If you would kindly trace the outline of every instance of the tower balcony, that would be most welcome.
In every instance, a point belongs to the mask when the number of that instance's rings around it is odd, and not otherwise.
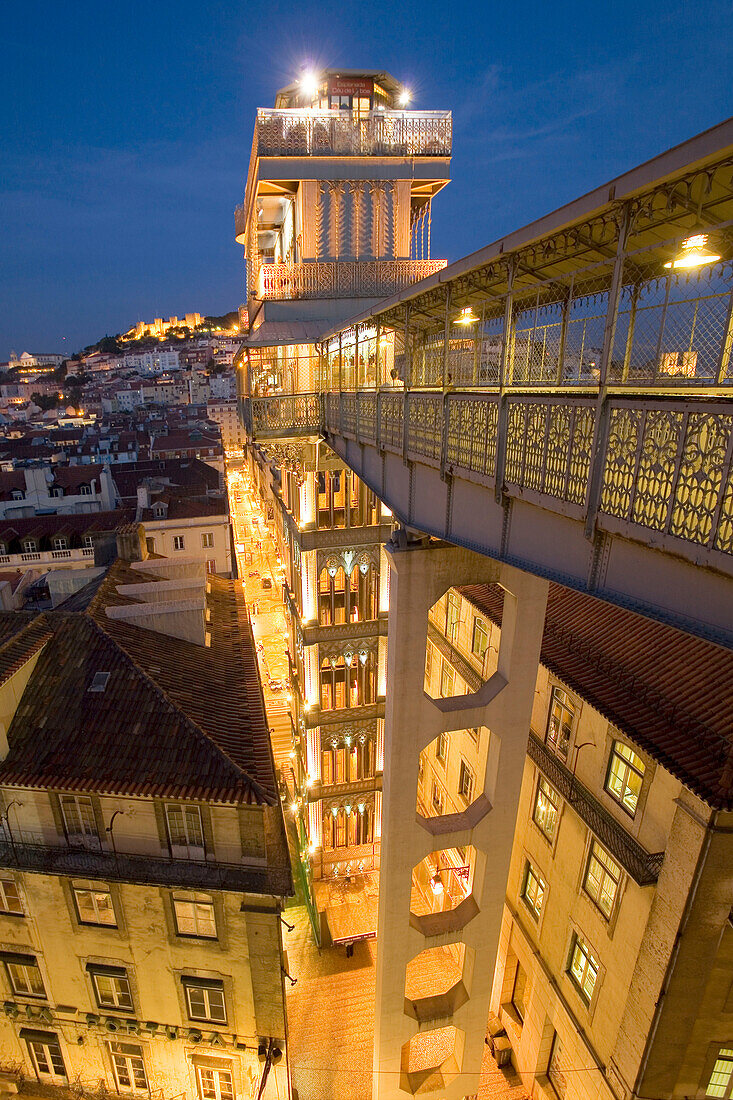
[[[309,108],[290,109],[259,109],[257,113],[255,147],[259,157],[284,156],[403,156],[450,157],[452,142],[452,119],[450,111],[403,111],[377,110],[364,114],[335,110],[316,111]]]
[[[263,300],[277,300],[386,297],[445,268],[448,262],[442,259],[420,260],[386,260],[328,261],[324,262],[263,264],[259,269],[256,285],[256,298]]]

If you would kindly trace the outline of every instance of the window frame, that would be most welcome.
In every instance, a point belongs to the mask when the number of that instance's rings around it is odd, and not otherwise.
[[[48,999],[44,979],[36,956],[27,955],[19,953],[16,959],[12,958],[10,953],[6,953],[3,961],[9,986],[14,996],[27,997],[37,1001]],[[36,971],[43,992],[26,991],[18,988],[11,967],[13,966],[21,968],[27,972],[26,979],[30,976],[30,971]],[[31,981],[25,980],[30,990]]]
[[[547,883],[541,874],[528,858],[525,862],[520,893],[520,897],[535,922],[539,922],[542,916],[547,889]],[[531,881],[537,886],[533,893],[535,899],[539,898],[538,904],[527,891]]]
[[[613,738],[604,784],[604,791],[625,811],[633,821],[638,811],[646,772],[646,765],[633,747],[617,738]],[[613,770],[613,766],[616,759],[620,761],[624,767],[624,773],[622,783],[624,793],[620,794],[612,790],[609,785]],[[639,780],[639,788],[636,794],[633,809],[626,804],[625,793],[628,788],[628,774],[634,774]],[[642,767],[641,771],[621,753],[616,750],[618,746],[627,749],[637,759],[641,761]]]
[[[582,882],[582,889],[607,921],[611,919],[619,901],[623,872],[621,867],[605,848],[595,837],[591,837]],[[588,885],[593,862],[601,868],[597,878],[598,884],[598,893],[597,897],[590,889]],[[614,883],[613,893],[607,910],[601,903],[607,879]],[[608,860],[618,870],[617,878],[604,860]],[[598,856],[597,852],[602,853],[602,858]]]
[[[487,651],[489,646],[490,636],[490,632],[488,624],[482,616],[478,615],[474,615],[471,645],[471,653],[483,663]],[[476,641],[477,639],[477,633],[482,633],[485,637],[485,643],[482,649],[477,649]]]
[[[204,894],[199,897],[195,892],[192,897],[178,896],[173,891],[171,899],[173,918],[176,935],[185,938],[201,939],[211,941],[217,941],[219,937],[218,923],[215,903],[212,895]],[[176,908],[176,903],[197,906],[205,906],[211,910],[213,929],[213,935],[199,930],[198,915],[194,907],[193,916],[193,922],[196,930],[192,932],[182,931],[179,925],[179,915]],[[208,897],[208,901],[200,900],[204,897]]]
[[[207,532],[201,533],[201,545],[203,549],[209,549],[214,547],[214,535],[213,531],[211,532]]]
[[[26,915],[25,909],[18,882],[13,878],[0,878],[0,911],[3,915],[22,916]],[[19,909],[11,909],[8,904],[6,887],[9,883],[15,891],[19,907]]]
[[[135,1013],[135,1005],[129,973],[126,967],[116,967],[99,964],[89,963],[87,969],[92,985],[97,1006],[101,1010],[108,1012],[116,1012],[131,1014]],[[99,982],[99,978],[109,980],[112,998],[112,1004],[103,1000]],[[129,998],[129,1005],[118,1003],[120,998],[124,999]],[[120,990],[113,983],[120,983]]]
[[[563,1053],[563,1044],[556,1029],[554,1030],[548,1060],[546,1076],[551,1088],[558,1100],[564,1100],[567,1089],[567,1081],[560,1065]],[[553,1078],[553,1063],[556,1067],[556,1071],[562,1082],[561,1088]]]
[[[705,1071],[704,1097],[711,1097],[715,1100],[728,1100],[733,1090],[733,1045],[726,1046],[721,1044],[713,1051],[711,1060],[708,1064],[710,1068]],[[724,1085],[719,1082],[715,1087],[719,1091],[711,1091],[714,1076],[719,1062],[727,1063],[730,1068]]]
[[[187,1016],[189,1020],[195,1023],[205,1023],[223,1027],[228,1026],[228,1016],[224,983],[222,979],[210,979],[198,978],[184,975],[181,979],[185,999]],[[196,1015],[191,1002],[190,990],[195,990],[203,994],[205,1005],[205,1015]],[[221,995],[221,1010],[223,1014],[223,1020],[212,1015],[210,994],[216,993]]]
[[[476,777],[473,769],[461,755],[460,760],[458,790],[460,796],[469,805],[474,801]]]
[[[101,840],[93,798],[87,794],[59,794],[58,802],[66,838],[70,846],[76,847],[101,849]],[[80,827],[78,832],[70,827],[74,824],[67,816],[66,805],[74,807],[78,816],[78,823]],[[82,806],[91,811],[91,821],[94,827],[94,831],[89,831],[86,827],[90,822],[84,820],[84,816],[81,811]]]
[[[580,709],[576,699],[566,688],[559,684],[551,684],[550,696],[545,734],[545,745],[560,759],[567,762],[570,754],[570,749],[576,727]],[[559,736],[552,737],[550,732],[553,722],[553,710],[556,702],[567,710],[573,709],[565,748],[566,752],[562,751]],[[565,696],[566,701],[558,697]],[[566,727],[560,725],[560,731]]]
[[[49,1033],[48,1039],[32,1038],[26,1036],[25,1040],[34,1072],[38,1081],[63,1079],[68,1082],[68,1075],[59,1038],[55,1033]],[[52,1067],[52,1071],[47,1073],[40,1069],[38,1063],[38,1054],[35,1047],[44,1047],[44,1052],[43,1056],[48,1065]],[[57,1068],[53,1064],[53,1055],[49,1053],[52,1047],[56,1048],[57,1057],[63,1067],[63,1073],[59,1073]]]
[[[143,1045],[133,1042],[111,1041],[108,1045],[114,1080],[118,1093],[123,1094],[150,1095],[150,1086],[145,1059]],[[136,1083],[134,1068],[131,1064],[134,1058],[139,1060],[145,1082],[144,1087]],[[119,1069],[116,1061],[117,1057],[126,1063],[126,1072],[130,1082],[129,1086],[122,1084],[119,1077]],[[125,1051],[124,1047],[131,1048]],[[120,1050],[114,1050],[117,1046]]]
[[[182,551],[185,550],[185,535],[173,535],[173,548],[174,552]]]
[[[519,1020],[520,1024],[523,1025],[525,1020],[527,1009],[526,997],[527,979],[528,976],[520,961],[517,960],[510,999],[510,1003]],[[522,977],[521,990],[517,990],[521,974]]]
[[[117,929],[118,925],[117,914],[111,888],[100,889],[75,885],[73,879],[70,886],[78,923],[82,926]],[[82,910],[79,901],[78,894],[90,894],[94,900],[95,895],[105,895],[109,897],[110,903],[110,909],[113,919],[112,923],[100,920],[94,921],[83,919]],[[99,912],[95,899],[92,907],[95,913]]]
[[[560,794],[540,771],[536,787],[532,813],[532,820],[546,841],[552,846],[555,842],[557,836],[562,800]],[[548,833],[538,816],[538,809],[541,793],[554,809],[553,826],[552,834]],[[558,800],[557,805],[548,791],[543,789],[543,784],[556,795]]]
[[[197,803],[177,802],[166,802],[162,805],[166,831],[166,838],[172,858],[178,858],[195,859],[199,861],[205,861],[208,855],[204,823],[204,817],[201,807]],[[171,828],[171,814],[179,814],[181,819],[181,829],[176,835],[180,837],[185,837],[185,843],[174,840],[174,833]],[[200,845],[189,834],[189,824],[195,812],[198,830],[201,841]],[[179,849],[181,854],[177,854]]]
[[[586,1007],[590,1007],[597,988],[597,984],[600,970],[600,963],[594,950],[582,934],[576,930],[572,936],[565,972]],[[573,970],[573,966],[577,952],[584,961],[578,978]],[[592,970],[593,978],[590,992],[586,991],[585,984],[587,976]]]

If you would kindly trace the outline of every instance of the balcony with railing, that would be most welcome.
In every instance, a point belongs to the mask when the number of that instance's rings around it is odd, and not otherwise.
[[[452,142],[452,117],[450,111],[410,111],[376,110],[364,115],[337,110],[289,109],[263,109],[257,111],[255,143],[258,156],[323,156],[327,157],[358,156],[450,157]]]
[[[21,840],[0,839],[0,867],[36,873],[81,877],[109,881],[204,890],[214,889],[278,895],[288,895],[290,876],[288,867],[256,867],[210,859],[183,859],[155,857],[104,849],[100,846],[87,848],[61,844],[57,845]]]
[[[58,567],[59,565],[94,564],[94,548],[88,547],[83,548],[61,549],[46,551],[29,551],[20,553],[0,555],[0,565],[13,567],[19,569],[32,565],[44,566],[48,568]]]
[[[263,300],[324,299],[335,298],[375,298],[386,297],[444,269],[447,260],[384,260],[369,260],[263,264],[259,269],[256,285],[256,298]]]

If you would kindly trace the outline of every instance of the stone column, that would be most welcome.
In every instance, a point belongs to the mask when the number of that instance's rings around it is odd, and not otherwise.
[[[433,1076],[441,1100],[454,1100],[477,1092],[521,781],[523,773],[547,597],[548,582],[510,566],[445,543],[410,542],[401,531],[386,545],[391,572],[376,994],[373,1099],[401,1100],[421,1084],[416,1075],[408,1078],[403,1048],[416,1033],[455,1026],[458,1038],[452,1055]],[[423,692],[428,611],[450,586],[494,582],[504,589],[503,621],[497,671],[477,694],[433,701]],[[483,781],[485,797],[460,814],[419,820],[416,810],[419,753],[441,733],[485,725],[491,730],[491,749]],[[412,869],[432,852],[469,845],[476,851],[471,894],[455,909],[422,917],[410,916]],[[466,946],[462,988],[429,1005],[405,1000],[406,964],[426,948],[462,943]]]

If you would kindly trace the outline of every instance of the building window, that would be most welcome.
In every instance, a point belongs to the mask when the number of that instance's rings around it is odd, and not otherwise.
[[[566,1077],[563,1068],[564,1059],[563,1056],[563,1048],[557,1032],[554,1031],[548,1065],[547,1076],[552,1088],[559,1100],[564,1100],[566,1092]]]
[[[0,879],[0,912],[10,914],[23,915],[24,911],[17,884],[13,879]]]
[[[62,487],[58,486],[51,486],[49,493],[50,498],[58,498],[63,497],[64,491]]]
[[[30,997],[45,998],[46,993],[39,967],[34,956],[22,955],[14,956],[6,953],[4,960],[11,988],[14,994]]]
[[[52,541],[53,549],[56,551],[63,551],[68,549],[68,541],[66,537],[61,536],[59,537],[54,537]]]
[[[16,489],[14,489],[11,494],[12,500],[22,500],[25,496],[24,491]]]
[[[190,895],[173,895],[173,906],[177,935],[201,938],[217,939],[217,934],[215,912],[212,898],[208,894],[197,893]]]
[[[436,744],[436,759],[440,761],[445,765],[447,758],[449,746],[449,741],[447,733],[443,732],[438,736]]]
[[[436,811],[438,815],[442,815],[444,811],[444,796],[443,791],[439,784],[434,780],[432,783],[431,799],[434,810]]]
[[[91,978],[97,1003],[100,1008],[110,1009],[128,1012],[133,1010],[133,1003],[129,980],[125,969],[120,967],[100,966],[89,964],[87,968]]]
[[[725,1100],[730,1094],[731,1081],[733,1077],[733,1049],[727,1048],[721,1048],[718,1052],[705,1093],[706,1096],[719,1098],[719,1100]]]
[[[619,741],[615,741],[612,749],[605,786],[608,793],[633,817],[636,812],[645,770],[645,765],[639,756],[627,745]]]
[[[91,485],[84,483],[79,486],[79,495],[92,495]]]
[[[43,1038],[39,1035],[38,1039],[27,1039],[29,1049],[34,1069],[38,1078],[62,1079],[66,1080],[66,1072],[61,1050],[58,1040],[54,1034]]]
[[[110,1043],[110,1051],[116,1084],[119,1092],[148,1093],[148,1084],[142,1047],[132,1043]]]
[[[205,849],[201,814],[199,806],[192,806],[172,805],[168,804],[165,808],[169,842],[171,849],[171,854],[176,858],[186,858],[205,859]]]
[[[589,856],[583,883],[583,888],[606,917],[610,917],[618,893],[621,876],[621,870],[619,866],[598,842],[594,840],[591,845]]]
[[[101,925],[112,927],[117,926],[112,898],[109,888],[103,885],[97,888],[80,885],[72,885],[73,894],[80,924]]]
[[[533,813],[533,820],[538,826],[544,835],[551,843],[554,839],[559,814],[560,798],[558,793],[547,781],[543,776],[539,777]]]
[[[85,535],[83,538],[83,547],[87,549],[94,549],[94,540],[93,536],[89,535]]]
[[[176,551],[180,551],[185,549],[185,539],[183,535],[174,535],[173,538],[173,549]]]
[[[511,998],[511,1003],[515,1010],[519,1018],[520,1022],[524,1022],[526,1010],[525,999],[525,994],[527,975],[519,962],[517,962]]]
[[[201,1063],[196,1066],[197,1083],[199,1095],[199,1100],[234,1100],[234,1092],[232,1074],[230,1070],[214,1066],[208,1067]]]
[[[474,772],[465,760],[461,759],[459,778],[459,793],[467,803],[472,803],[475,783],[475,779]]]
[[[26,553],[37,553],[37,544],[36,540],[32,539],[26,539],[23,544],[25,554]]]
[[[425,680],[425,685],[429,688],[432,673],[433,659],[433,646],[427,641],[426,646]]]
[[[202,548],[213,548],[214,543],[213,536],[213,532],[207,532],[201,534],[201,542]]]
[[[526,861],[522,888],[521,897],[534,919],[538,920],[541,913],[546,889],[546,885],[540,874],[536,870],[529,861]]]
[[[472,640],[472,654],[482,660],[488,647],[489,636],[488,627],[484,620],[478,617],[474,617]]]
[[[60,797],[60,804],[67,838],[70,844],[86,847],[100,847],[99,838],[92,800],[87,796],[73,796],[69,795]]]
[[[227,1019],[223,985],[223,981],[183,977],[182,981],[185,992],[188,1016],[192,1020],[226,1024]]]
[[[455,672],[453,668],[443,659],[441,667],[440,696],[444,698],[450,697],[454,694]]]
[[[455,642],[458,634],[460,607],[460,598],[457,593],[450,591],[448,594],[446,604],[446,626],[445,631],[447,639],[452,642]]]
[[[573,938],[567,972],[586,1004],[590,1004],[593,994],[598,973],[599,963],[592,950],[583,937],[576,933]]]
[[[567,760],[574,719],[575,719],[576,709],[574,702],[566,691],[558,687],[552,688],[546,740],[547,744],[561,757]]]

